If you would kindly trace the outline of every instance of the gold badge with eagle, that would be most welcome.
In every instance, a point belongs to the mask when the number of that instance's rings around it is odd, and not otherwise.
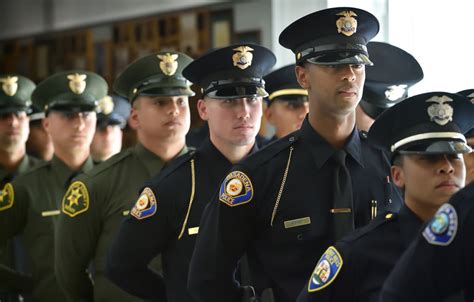
[[[255,50],[250,47],[246,46],[242,46],[232,49],[237,52],[233,54],[232,58],[233,62],[233,65],[243,70],[251,66],[253,58],[253,53],[251,53],[251,51]]]
[[[338,33],[341,33],[347,36],[352,36],[357,30],[357,21],[354,17],[358,15],[352,11],[343,11],[339,13],[338,12],[337,16],[341,16],[336,22]]]
[[[164,55],[157,55],[157,56],[160,60],[160,68],[163,73],[168,76],[171,76],[175,74],[178,67],[178,62],[176,61],[178,58],[178,54],[175,54],[167,53]]]
[[[7,96],[14,96],[16,93],[18,89],[18,77],[14,76],[13,77],[9,76],[5,77],[7,78],[0,78],[0,82],[2,83],[2,89]]]
[[[76,94],[82,94],[84,91],[86,87],[86,80],[87,76],[88,75],[75,73],[76,74],[71,74],[66,77],[69,81],[69,87],[72,92]]]

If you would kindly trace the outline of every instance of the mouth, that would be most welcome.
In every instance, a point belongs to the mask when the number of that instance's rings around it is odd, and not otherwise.
[[[178,121],[176,120],[172,120],[167,122],[163,125],[170,127],[173,126],[178,126],[182,124]]]
[[[440,183],[434,188],[454,188],[452,189],[460,188],[460,187],[456,182],[452,181],[444,181]]]
[[[233,128],[237,130],[242,129],[253,129],[253,127],[254,126],[245,124],[243,125],[238,125]]]
[[[343,87],[339,89],[338,90],[338,94],[346,96],[357,96],[358,92],[357,88],[353,86],[348,86],[350,87]]]

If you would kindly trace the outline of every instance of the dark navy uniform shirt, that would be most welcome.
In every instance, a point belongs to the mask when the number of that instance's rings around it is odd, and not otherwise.
[[[474,301],[474,187],[474,183],[472,183],[452,197],[449,203],[441,208],[432,220],[428,222],[407,250],[385,282],[381,295],[381,301],[395,301],[399,302],[412,301],[446,301],[449,297],[450,301]],[[448,220],[442,221],[443,213],[450,214]],[[464,290],[464,300],[461,296]]]
[[[309,283],[314,282],[311,276],[298,297],[298,302],[311,301],[346,301],[361,302],[378,301],[378,297],[384,281],[404,251],[415,237],[422,224],[420,218],[404,205],[398,214],[394,213],[389,213],[379,216],[367,226],[355,231],[336,243],[335,248],[339,253],[343,263],[338,273],[327,281],[328,286],[319,288],[313,291]]]
[[[220,200],[223,194],[216,195],[204,213],[191,265],[188,285],[193,295],[201,301],[240,301],[241,290],[233,280],[233,274],[241,256],[247,252],[252,282],[259,293],[266,288],[272,288],[277,301],[295,301],[320,255],[331,243],[331,230],[333,201],[333,176],[336,163],[331,157],[337,151],[317,133],[316,133],[306,118],[301,129],[269,145],[232,168],[232,175],[237,175],[246,185],[246,195],[236,197],[237,203],[230,205]],[[377,200],[379,214],[389,207],[398,210],[401,200],[398,190],[386,181],[389,174],[389,162],[385,154],[368,144],[366,138],[355,129],[348,139],[345,148],[348,154],[347,164],[352,180],[355,227],[365,226],[371,219],[371,205],[373,200]],[[223,183],[225,191],[230,183]]]
[[[196,238],[199,231],[199,224],[202,212],[212,197],[226,173],[232,166],[231,162],[222,155],[210,141],[207,137],[200,148],[178,158],[145,185],[152,190],[156,203],[156,212],[151,216],[141,219],[129,215],[123,222],[111,248],[108,261],[108,274],[113,281],[127,291],[137,296],[147,299],[163,300],[166,295],[168,301],[193,301],[186,288],[187,282],[188,270]],[[164,277],[160,276],[148,268],[149,261],[158,254],[162,254]],[[256,145],[252,151],[256,150]]]

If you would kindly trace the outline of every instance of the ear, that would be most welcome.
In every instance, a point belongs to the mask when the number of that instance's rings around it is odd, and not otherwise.
[[[199,99],[197,103],[197,107],[199,115],[201,119],[206,121],[209,120],[208,113],[208,109],[206,101],[203,99]]]
[[[393,165],[392,167],[391,165],[391,171],[392,179],[395,185],[398,187],[403,189],[405,186],[404,172],[402,167]]]
[[[42,125],[45,130],[49,135],[50,133],[50,128],[49,130],[50,122],[50,121],[48,116],[47,116],[43,118],[41,122],[42,122]]]
[[[297,65],[295,68],[296,77],[298,82],[302,88],[307,89],[310,87],[308,77],[308,71],[305,67]]]
[[[272,124],[273,124],[273,110],[267,105],[264,109],[264,113],[263,111],[266,120]]]
[[[133,107],[132,106],[130,113],[129,119],[128,120],[128,124],[132,129],[136,130],[140,127],[139,126],[138,109]]]

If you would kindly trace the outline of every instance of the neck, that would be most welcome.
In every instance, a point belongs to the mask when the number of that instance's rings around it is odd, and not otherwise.
[[[15,171],[24,157],[26,153],[25,149],[25,145],[20,147],[14,150],[0,150],[0,162],[3,167],[8,171],[10,172]]]
[[[342,116],[334,116],[322,114],[318,111],[308,114],[309,122],[313,129],[320,135],[333,147],[337,149],[342,149],[353,130],[355,125],[355,112]]]
[[[238,162],[250,153],[255,143],[254,139],[252,143],[243,145],[232,145],[222,142],[210,135],[210,139],[212,143],[221,153],[228,160],[233,164]]]
[[[185,146],[185,139],[184,137],[170,141],[171,140],[165,140],[147,139],[142,136],[138,135],[138,140],[145,148],[159,157],[164,161],[168,161],[171,160],[177,156]]]
[[[80,169],[89,156],[89,148],[85,148],[69,150],[65,150],[57,149],[55,146],[55,151],[54,153],[56,157],[57,157],[67,165],[72,171],[76,171]]]
[[[432,218],[435,214],[438,209],[438,206],[430,206],[421,204],[418,202],[414,202],[409,199],[410,198],[405,198],[405,205],[414,213],[424,222],[425,222]]]

